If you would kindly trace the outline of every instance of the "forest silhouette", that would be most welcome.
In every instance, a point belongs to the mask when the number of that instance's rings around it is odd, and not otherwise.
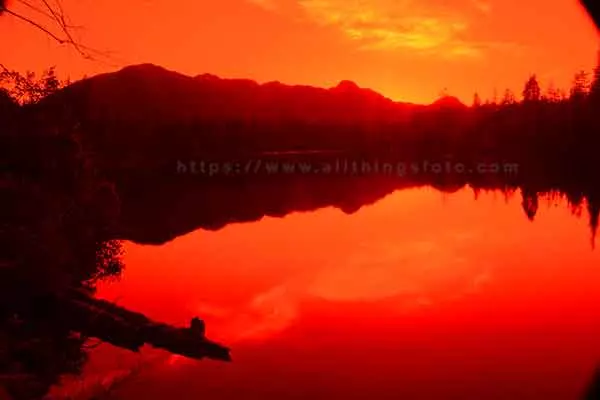
[[[265,216],[281,216],[290,212],[333,206],[351,212],[399,188],[429,185],[444,191],[454,191],[468,184],[476,192],[483,190],[502,190],[507,196],[519,191],[527,218],[534,219],[541,197],[565,197],[576,214],[586,207],[592,236],[597,229],[599,208],[596,151],[599,141],[600,123],[595,113],[600,101],[599,69],[576,72],[570,90],[542,89],[534,74],[525,81],[520,99],[508,89],[502,98],[483,100],[476,94],[470,107],[448,95],[429,105],[401,104],[346,80],[331,89],[286,85],[276,82],[261,84],[243,79],[222,79],[207,74],[189,77],[147,63],[76,82],[32,104],[18,108],[17,116],[31,132],[38,126],[76,126],[83,132],[78,140],[104,178],[114,184],[121,209],[113,228],[114,237],[145,243],[161,243],[198,228],[216,229],[232,222],[253,221]],[[197,162],[244,165],[251,161],[287,163],[335,164],[339,159],[409,165],[426,163],[497,166],[494,172],[421,170],[404,175],[363,173],[345,174],[267,173],[263,169],[253,174],[182,174],[179,166]],[[244,205],[230,199],[248,198]]]
[[[39,78],[33,74],[24,76],[4,68],[0,76],[0,116],[3,166],[3,197],[6,201],[3,236],[7,251],[0,267],[0,382],[13,399],[40,399],[63,374],[80,372],[86,357],[86,338],[96,336],[132,351],[147,342],[160,345],[170,327],[147,320],[144,316],[96,302],[93,296],[98,280],[118,277],[123,268],[121,240],[160,244],[197,229],[218,229],[228,224],[333,206],[350,214],[396,190],[427,185],[449,193],[469,185],[474,191],[499,190],[508,196],[519,192],[526,217],[533,220],[541,198],[565,198],[575,214],[587,208],[592,239],[597,229],[600,204],[597,150],[600,143],[600,62],[593,72],[578,71],[569,90],[542,89],[535,75],[528,77],[519,96],[507,90],[501,98],[483,100],[476,93],[471,106],[447,95],[430,105],[400,104],[346,80],[329,89],[219,78],[210,74],[189,77],[147,63],[73,82],[60,82],[51,68]],[[297,171],[282,173],[191,174],[177,167],[194,160],[245,165],[249,160],[282,163],[334,163],[340,160],[378,160],[383,163],[451,163],[519,166],[487,173],[420,170],[402,176],[376,173],[318,174]],[[176,341],[164,346],[168,350],[185,354]],[[89,321],[101,311],[104,319]]]

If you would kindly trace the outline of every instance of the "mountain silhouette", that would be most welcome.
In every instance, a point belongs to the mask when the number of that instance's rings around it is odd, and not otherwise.
[[[445,95],[441,97],[432,103],[432,106],[440,108],[459,109],[464,109],[468,108],[467,106],[454,96]]]
[[[151,64],[143,64],[126,67],[116,72],[97,75],[74,83],[44,99],[37,107],[71,107],[76,110],[79,116],[91,121],[108,120],[124,122],[167,123],[180,123],[237,118],[248,115],[257,120],[315,120],[325,122],[380,120],[393,120],[398,112],[417,106],[406,103],[397,103],[369,89],[362,89],[348,81],[343,81],[336,87],[328,89],[299,85],[287,85],[277,82],[258,83],[248,79],[222,79],[210,74],[203,74],[191,77]]]

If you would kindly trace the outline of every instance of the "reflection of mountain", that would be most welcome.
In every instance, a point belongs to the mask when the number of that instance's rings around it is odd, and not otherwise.
[[[268,179],[231,179],[214,180],[175,176],[171,180],[155,181],[148,186],[134,185],[124,187],[122,193],[123,213],[118,236],[139,242],[159,244],[200,228],[215,230],[230,223],[256,221],[265,216],[280,217],[292,212],[313,210],[330,206],[336,207],[347,213],[353,213],[363,206],[373,203],[395,190],[428,185],[447,192],[453,192],[467,183],[460,177],[454,182],[442,182],[431,176],[408,180],[378,177],[350,177],[334,178],[290,176]],[[520,189],[524,212],[529,219],[534,219],[540,196],[553,196],[554,188],[549,186],[535,190]],[[511,193],[518,189],[518,185],[478,182],[469,182],[476,192],[480,190],[500,190]],[[598,210],[597,206],[588,206],[592,228],[596,225]],[[581,199],[570,193],[565,194],[575,210],[581,205]]]
[[[115,73],[101,75],[73,84],[24,111],[29,121],[58,121],[62,124],[74,118],[83,134],[82,141],[104,173],[117,182],[124,208],[118,236],[144,242],[161,242],[200,227],[214,229],[231,222],[256,220],[265,215],[278,215],[332,205],[351,212],[398,188],[428,184],[449,192],[468,183],[475,188],[509,190],[521,188],[524,208],[529,219],[535,214],[539,193],[561,192],[576,206],[588,199],[592,229],[596,228],[598,209],[595,152],[599,139],[595,134],[598,124],[592,105],[563,101],[540,101],[536,103],[467,107],[449,95],[428,106],[419,106],[394,102],[368,89],[361,89],[351,82],[345,81],[330,89],[285,85],[275,82],[262,84],[240,79],[222,79],[208,74],[189,77],[150,64],[128,67]],[[373,172],[367,177],[353,177],[349,174],[263,173],[237,173],[235,177],[189,175],[185,177],[176,173],[178,161],[213,160],[217,162],[263,160],[264,153],[279,153],[275,161],[334,162],[341,160],[407,162],[460,162],[472,167],[480,164],[502,166],[518,164],[518,170],[489,173],[416,173],[410,172],[401,180]],[[289,152],[304,153],[290,157]]]

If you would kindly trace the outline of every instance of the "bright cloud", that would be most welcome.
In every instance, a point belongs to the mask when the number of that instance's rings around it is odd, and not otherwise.
[[[374,50],[391,50],[402,49],[454,58],[479,57],[489,44],[467,39],[470,22],[491,12],[491,2],[484,0],[425,0],[421,1],[411,0],[295,0],[302,15],[315,23],[336,28],[358,43],[361,49]],[[291,0],[248,0],[264,8],[274,11]]]
[[[262,8],[269,10],[274,11],[278,9],[278,4],[277,0],[247,0],[247,1],[256,5]]]

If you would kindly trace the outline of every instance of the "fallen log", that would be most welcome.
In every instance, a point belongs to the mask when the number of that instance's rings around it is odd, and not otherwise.
[[[140,313],[132,311],[105,300],[97,299],[82,291],[74,290],[60,298],[55,306],[58,312],[58,317],[73,330],[87,337],[93,337],[122,348],[137,352],[146,344],[154,347],[163,349],[172,353],[195,359],[210,359],[228,362],[232,361],[229,348],[206,338],[203,321],[197,318],[193,318],[189,327],[178,327],[154,321]]]

